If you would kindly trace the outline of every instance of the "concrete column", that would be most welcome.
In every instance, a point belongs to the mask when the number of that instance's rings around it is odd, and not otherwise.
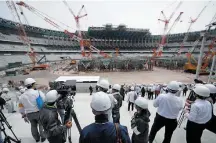
[[[208,80],[208,83],[212,82],[211,81],[212,76],[215,64],[216,59],[216,55],[214,55],[211,68]]]

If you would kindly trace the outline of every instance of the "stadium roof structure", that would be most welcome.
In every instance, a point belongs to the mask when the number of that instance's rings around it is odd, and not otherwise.
[[[108,24],[104,26],[106,27],[89,27],[88,30],[88,35],[89,37],[93,37],[97,39],[116,39],[120,40],[127,39],[145,39],[145,38],[150,36],[152,34],[149,31],[149,29],[133,28],[127,28],[126,25],[124,25],[122,24],[116,27],[115,28],[112,24]]]

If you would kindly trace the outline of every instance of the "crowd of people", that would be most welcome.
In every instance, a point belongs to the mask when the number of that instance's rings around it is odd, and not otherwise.
[[[216,98],[216,85],[202,83],[195,80],[195,84],[183,84],[180,82],[172,81],[167,84],[159,84],[139,85],[135,84],[127,85],[121,85],[117,84],[111,85],[107,79],[101,79],[97,84],[95,93],[93,93],[93,86],[88,87],[92,96],[90,105],[95,119],[94,123],[88,125],[81,130],[79,141],[81,143],[131,143],[153,143],[153,142],[158,131],[163,127],[165,127],[165,131],[163,143],[170,143],[172,138],[173,133],[177,127],[179,114],[188,119],[186,127],[186,139],[187,143],[201,143],[202,132],[206,129],[216,134],[216,117],[213,111],[213,104],[215,104]],[[23,86],[17,87],[17,103],[19,108],[19,112],[26,123],[30,123],[32,135],[36,142],[43,142],[47,139],[51,143],[62,143],[66,142],[67,130],[72,127],[72,122],[68,117],[68,113],[72,107],[74,99],[68,98],[68,91],[51,89],[45,94],[41,91],[36,89],[36,81],[32,78],[28,78],[24,81]],[[130,138],[127,127],[120,124],[120,118],[121,117],[120,108],[122,107],[123,101],[128,101],[128,111],[137,109],[131,119],[131,128],[133,131],[132,137]],[[11,107],[8,112],[15,112],[8,93],[9,90],[5,85],[0,92],[1,96],[0,101],[2,105],[7,105]],[[151,112],[148,108],[149,100],[153,100],[153,106],[157,108],[157,112],[151,130],[149,126]],[[188,95],[185,104],[181,97],[180,99],[181,93],[184,96]],[[0,135],[0,143],[4,143],[2,138]],[[189,95],[187,92],[190,90]]]

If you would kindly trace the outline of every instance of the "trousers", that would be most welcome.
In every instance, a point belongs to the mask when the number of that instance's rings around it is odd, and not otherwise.
[[[207,121],[206,128],[206,129],[216,134],[216,116],[214,115],[212,115],[212,117],[210,121],[208,123]]]
[[[27,117],[30,122],[31,126],[31,131],[32,135],[35,140],[40,140],[40,138],[46,138],[44,134],[43,128],[41,124],[39,122],[39,112],[32,112],[34,113],[29,113],[28,112]],[[38,129],[38,125],[39,127],[39,132]]]
[[[130,107],[132,106],[132,112],[134,108],[134,103],[129,101],[128,104],[128,111],[130,111]]]
[[[149,143],[153,143],[154,140],[157,133],[161,128],[165,126],[165,135],[164,139],[162,143],[169,143],[171,142],[171,138],[173,133],[177,126],[177,119],[169,119],[161,116],[157,113],[149,135]]]
[[[188,120],[186,127],[186,139],[187,143],[201,143],[201,139],[203,131],[205,128],[205,124],[198,124],[194,122]]]

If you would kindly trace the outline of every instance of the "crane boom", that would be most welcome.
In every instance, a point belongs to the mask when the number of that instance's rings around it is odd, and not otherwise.
[[[178,51],[178,55],[180,55],[182,51],[182,49],[184,46],[184,44],[187,40],[189,36],[189,33],[193,24],[199,19],[201,15],[210,3],[212,1],[209,1],[207,5],[206,4],[200,12],[195,19],[190,18],[190,24],[185,35],[183,40],[180,46],[180,49]]]
[[[47,22],[56,28],[62,31],[64,31],[65,34],[71,38],[78,42],[80,42],[81,38],[78,36],[77,36],[74,34],[66,30],[60,26],[52,20],[50,20],[52,19],[45,16],[44,15],[43,13],[31,6],[27,4],[22,1],[18,2],[17,1],[17,5],[23,6],[24,7],[35,14],[41,18],[45,21]],[[106,58],[106,57],[110,57],[109,55],[98,49],[92,45],[91,44],[88,48],[93,51],[97,52],[100,55]]]

